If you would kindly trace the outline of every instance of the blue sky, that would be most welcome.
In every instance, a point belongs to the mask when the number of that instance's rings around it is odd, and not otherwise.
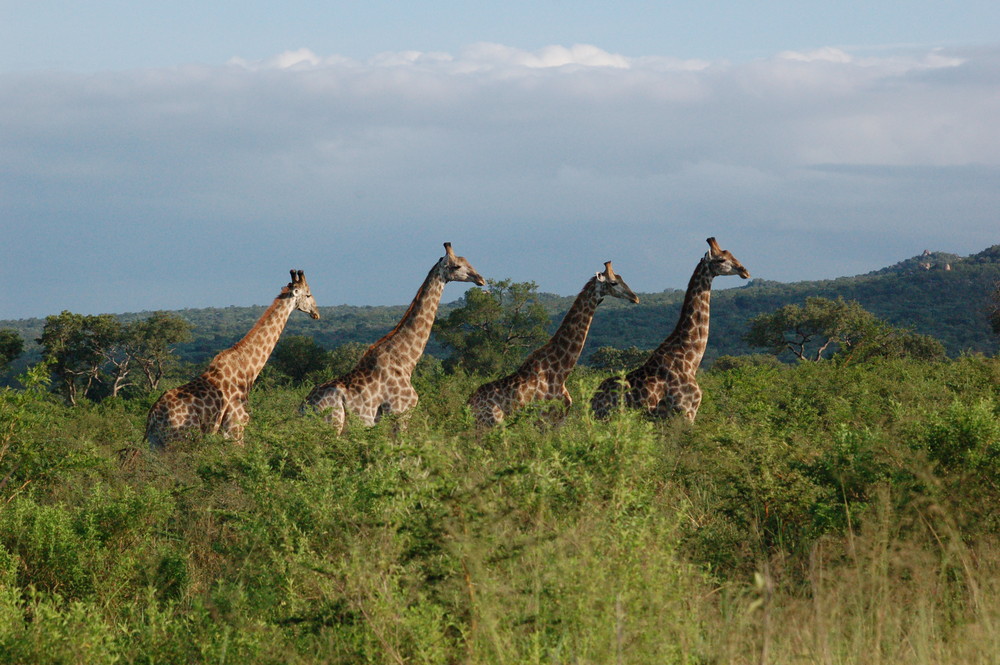
[[[1000,3],[722,2],[508,2],[482,6],[453,2],[283,3],[102,2],[81,12],[76,2],[0,2],[0,227],[7,242],[0,252],[0,320],[70,311],[92,313],[269,303],[293,267],[305,269],[319,304],[406,304],[448,240],[485,276],[535,282],[545,291],[572,295],[609,258],[637,292],[682,288],[712,234],[758,277],[791,282],[867,272],[930,249],[969,254],[1000,240]],[[451,286],[444,299],[458,298],[463,287]]]

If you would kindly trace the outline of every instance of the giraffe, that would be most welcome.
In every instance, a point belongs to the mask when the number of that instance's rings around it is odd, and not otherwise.
[[[652,416],[662,418],[680,412],[690,423],[694,421],[701,402],[702,392],[696,380],[696,372],[706,349],[709,332],[709,315],[712,279],[717,276],[738,275],[745,280],[751,276],[749,272],[728,250],[722,250],[714,237],[707,239],[709,250],[697,265],[689,283],[677,325],[673,331],[644,364],[626,375],[624,381],[618,377],[610,377],[601,383],[591,401],[591,406],[597,418],[606,419],[620,405],[624,393],[625,406],[644,409]]]
[[[247,402],[250,389],[271,354],[292,311],[296,309],[309,314],[314,320],[321,317],[302,270],[291,270],[291,282],[280,293],[246,335],[233,346],[216,355],[202,374],[189,382],[165,392],[153,405],[148,415],[145,435],[152,449],[161,449],[168,442],[179,439],[191,432],[214,433],[221,431],[225,437],[242,446],[243,429],[249,420]]]
[[[456,256],[450,243],[444,243],[445,255],[433,266],[404,315],[394,329],[370,346],[354,368],[345,375],[317,386],[309,393],[301,407],[302,412],[313,410],[322,414],[325,421],[332,425],[338,435],[345,429],[347,412],[358,416],[366,426],[372,426],[385,415],[404,413],[417,404],[418,396],[411,383],[411,375],[426,346],[445,285],[450,281],[471,282],[482,287],[486,280],[475,271],[464,257]]]
[[[533,401],[562,400],[564,416],[572,405],[572,399],[565,386],[565,380],[576,364],[583,349],[596,308],[607,295],[638,303],[640,299],[628,286],[620,275],[616,275],[609,260],[603,272],[598,272],[584,286],[551,339],[544,345],[532,352],[514,373],[483,385],[475,390],[468,401],[479,428],[487,428],[497,424],[514,411]]]

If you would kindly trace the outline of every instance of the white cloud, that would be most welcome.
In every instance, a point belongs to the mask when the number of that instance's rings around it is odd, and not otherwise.
[[[279,70],[302,69],[337,66],[348,66],[353,62],[351,59],[336,55],[325,57],[320,57],[308,48],[301,48],[296,50],[283,52],[264,60],[252,61],[239,57],[232,57],[227,64],[253,71],[275,69]]]
[[[847,53],[839,49],[831,47],[824,48],[806,52],[801,52],[787,51],[779,53],[777,57],[781,59],[803,62],[831,62],[844,64],[852,62],[854,59]]]
[[[531,52],[491,43],[480,43],[467,48],[462,55],[464,60],[479,63],[483,66],[493,66],[504,65],[539,69],[578,65],[586,67],[606,67],[624,69],[630,66],[629,59],[621,55],[609,53],[591,45],[579,44],[568,47],[555,45],[546,47],[535,52]]]
[[[454,54],[410,51],[383,53],[364,62],[300,49],[255,62],[234,59],[229,65],[80,75],[54,72],[0,74],[0,167],[7,224],[39,231],[21,233],[5,270],[15,275],[39,259],[31,250],[68,229],[89,241],[78,270],[102,261],[143,271],[209,265],[222,272],[273,256],[340,257],[351,270],[362,259],[406,266],[414,238],[451,239],[485,249],[501,246],[513,227],[539,235],[540,256],[495,257],[494,275],[533,278],[528,264],[551,252],[604,258],[601,235],[572,231],[608,222],[642,247],[658,236],[665,219],[679,238],[703,236],[706,228],[752,246],[769,242],[767,228],[787,233],[884,233],[891,228],[902,241],[942,234],[942,215],[949,215],[970,247],[939,247],[970,252],[993,242],[1000,201],[1000,60],[996,52],[902,51],[857,54],[845,48],[783,54],[742,64],[656,57],[629,58],[590,46],[554,46],[530,52],[496,44],[475,44]],[[662,287],[683,285],[688,262],[663,261],[627,271]],[[351,302],[400,302],[411,295],[408,282],[397,291],[377,281],[352,286]],[[839,274],[830,256],[791,259],[774,278],[806,277],[826,260],[831,266],[820,277]],[[219,239],[237,233],[246,256],[218,248]],[[384,259],[356,250],[374,235]],[[574,293],[578,275],[544,287]],[[400,227],[410,229],[407,243],[396,243]],[[300,233],[276,233],[275,226],[286,224]],[[132,248],[155,246],[152,259]]]
[[[857,68],[870,68],[874,77],[901,75],[914,71],[958,67],[966,62],[966,58],[947,54],[942,48],[916,51],[911,50],[897,53],[890,52],[872,56],[854,55],[840,48],[826,47],[805,52],[787,51],[778,54],[775,60],[806,63],[829,63]]]
[[[558,45],[548,46],[533,52],[493,43],[484,42],[471,45],[463,50],[457,57],[443,52],[399,51],[378,53],[363,64],[373,68],[412,66],[441,67],[442,71],[459,72],[468,72],[506,68],[546,69],[576,65],[582,67],[628,69],[631,65],[632,60],[622,55],[609,53],[593,45],[579,44],[568,47]],[[230,64],[253,70],[304,68],[324,68],[361,64],[341,56],[321,57],[305,48],[293,51],[288,51],[261,61],[250,61],[237,57],[231,59]],[[672,67],[692,67],[683,61],[660,58],[659,63],[670,62]],[[702,67],[705,63],[698,62],[697,67]]]

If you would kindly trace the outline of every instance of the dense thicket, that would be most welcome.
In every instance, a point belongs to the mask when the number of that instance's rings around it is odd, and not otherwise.
[[[477,437],[463,403],[477,381],[427,364],[416,381],[422,399],[405,431],[395,434],[392,422],[334,437],[323,423],[295,412],[306,390],[262,382],[252,394],[253,417],[242,449],[212,437],[179,445],[166,454],[148,454],[139,443],[151,397],[115,398],[71,408],[47,390],[41,369],[24,378],[27,389],[0,391],[0,662],[203,663],[596,663],[823,662],[992,663],[1000,649],[1000,518],[1000,359],[969,356],[940,362],[909,360],[805,363],[792,367],[766,362],[735,362],[700,377],[706,395],[696,424],[650,422],[628,413],[601,424],[577,407],[557,429],[538,429],[530,409],[499,430]],[[576,405],[584,405],[603,375],[581,367],[569,383]]]

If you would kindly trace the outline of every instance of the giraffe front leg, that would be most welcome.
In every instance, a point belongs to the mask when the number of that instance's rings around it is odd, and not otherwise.
[[[347,412],[344,408],[344,400],[337,400],[332,406],[323,410],[323,420],[332,427],[334,432],[339,436],[344,433],[344,428],[347,423]]]
[[[620,376],[613,376],[604,380],[599,386],[591,400],[591,409],[598,420],[607,420],[610,416],[621,408],[623,396],[629,386],[627,378]]]
[[[346,420],[346,413],[345,400],[343,395],[337,394],[334,398],[325,402],[321,411],[321,416],[326,423],[330,425],[338,436],[342,434],[345,428]]]
[[[568,415],[573,403],[572,398],[564,384],[556,398],[559,402],[546,410],[544,417],[547,425],[554,426],[561,424]]]
[[[379,410],[378,419],[384,415],[395,415],[393,429],[396,434],[406,430],[412,414],[412,409],[419,403],[419,395],[410,383],[400,387],[394,395],[385,401]]]
[[[317,414],[328,424],[332,427],[337,435],[341,434],[345,428],[346,415],[345,396],[343,390],[339,385],[319,391],[315,389],[306,399],[300,407],[300,412],[306,414],[311,412]]]
[[[572,398],[568,390],[564,385],[561,390],[562,394],[562,401],[563,405],[564,415],[568,414],[572,406],[573,402]]]
[[[483,430],[493,427],[503,420],[505,414],[499,403],[498,391],[493,383],[487,383],[476,389],[467,401],[478,429]]]
[[[702,400],[702,391],[699,385],[695,383],[683,385],[676,398],[673,408],[673,413],[682,413],[687,421],[693,423],[695,419]]]
[[[168,439],[169,425],[169,416],[168,412],[167,401],[172,395],[166,394],[157,401],[150,410],[148,414],[145,435],[151,449],[156,450],[162,450],[165,446]]]
[[[244,446],[244,441],[243,436],[245,428],[250,419],[250,415],[246,401],[241,399],[232,402],[223,417],[219,429],[225,438],[232,441],[235,445]]]

